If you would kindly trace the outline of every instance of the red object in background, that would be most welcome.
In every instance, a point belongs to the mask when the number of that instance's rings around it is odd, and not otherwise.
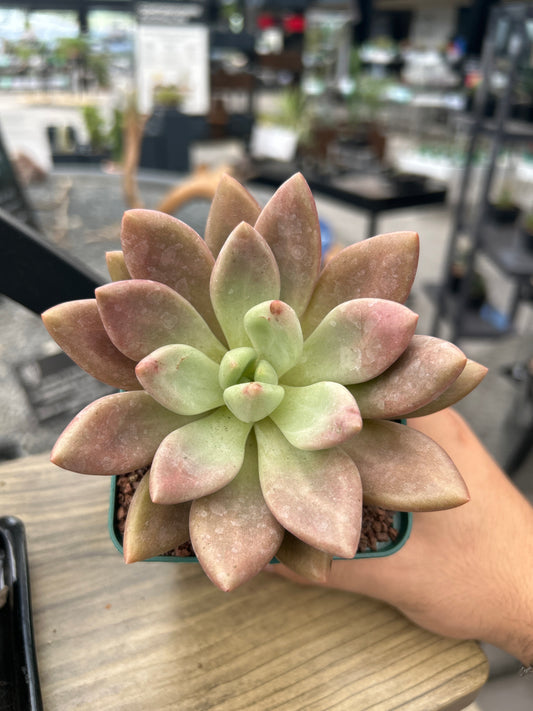
[[[276,21],[273,15],[269,13],[263,13],[258,16],[256,21],[258,29],[263,30],[276,26]]]
[[[291,14],[284,17],[283,22],[283,28],[286,33],[295,34],[300,34],[304,32],[305,28],[305,18],[303,14]]]

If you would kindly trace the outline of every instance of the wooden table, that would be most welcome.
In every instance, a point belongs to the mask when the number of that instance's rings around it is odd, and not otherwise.
[[[422,631],[389,606],[367,598],[311,586],[298,586],[264,573],[232,593],[222,593],[209,582],[197,564],[139,563],[125,566],[106,533],[109,479],[68,473],[49,464],[46,454],[7,462],[0,466],[0,514],[17,516],[25,522],[29,555],[35,634],[42,693],[46,710],[153,711],[264,711],[272,709],[290,711],[383,711],[402,708],[408,711],[456,710],[466,707],[486,680],[489,664],[476,643],[448,639]]]

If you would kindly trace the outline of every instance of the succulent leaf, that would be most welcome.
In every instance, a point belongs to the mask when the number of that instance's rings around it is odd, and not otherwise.
[[[182,344],[173,344],[159,348],[138,363],[136,369],[137,378],[147,392],[162,405],[172,411],[184,415],[193,415],[200,414],[225,404],[218,381],[218,365],[196,348]]]
[[[408,308],[392,301],[365,298],[349,301],[337,306],[327,315],[304,343],[303,354],[298,364],[281,379],[284,384],[295,385],[305,385],[324,380],[335,381],[344,384],[360,383],[375,377],[389,367],[407,347],[416,327],[418,316]]]
[[[218,255],[212,274],[210,285],[211,298],[216,315],[231,348],[249,346],[250,342],[244,329],[243,320],[246,313],[251,307],[266,300],[279,298],[280,281],[279,272],[273,253],[266,242],[254,228],[243,222],[238,225],[232,232]]]
[[[123,547],[124,559],[126,563],[132,563],[165,554],[183,544],[189,540],[189,525],[190,501],[173,505],[162,505],[153,503],[150,497],[149,488],[149,471],[139,483],[129,506],[126,521],[123,540]]]
[[[358,432],[362,426],[362,420],[356,401],[346,388],[338,383],[325,381],[302,387],[284,386],[285,396],[282,402],[271,414],[271,418],[291,444],[299,449],[310,450],[325,449],[338,445]]]
[[[320,227],[315,203],[308,185],[303,176],[299,173],[294,175],[281,185],[263,209],[254,226],[269,244],[275,256],[281,274],[281,292],[279,298],[290,305],[300,317],[309,302],[321,266],[321,242]]]
[[[306,543],[330,554],[350,558],[355,555],[360,535],[362,508],[361,480],[354,462],[339,448],[317,451],[303,451],[292,446],[270,420],[266,419],[254,425],[258,443],[260,483],[266,503],[276,518],[284,528]]]
[[[309,580],[319,583],[326,582],[328,574],[331,568],[332,556],[329,554],[312,547],[297,538],[287,531],[286,531],[281,545],[276,554],[277,559],[296,573],[304,577]]]
[[[225,389],[223,395],[224,401],[229,410],[240,420],[247,423],[252,423],[260,420],[266,417],[276,409],[284,397],[284,390],[281,386],[253,381],[251,382],[234,385]]]
[[[108,251],[105,256],[108,272],[112,281],[120,281],[132,278],[131,277],[125,263],[123,252],[119,250],[114,251]]]
[[[150,492],[153,501],[159,503],[177,503],[213,493],[230,482],[241,468],[244,456],[245,445],[251,426],[236,419],[226,408],[222,407],[202,418],[170,433],[161,443],[155,455],[151,469]]]
[[[238,383],[248,370],[254,366],[257,359],[257,355],[254,349],[249,347],[242,347],[233,349],[227,352],[220,363],[219,374],[219,384],[222,389],[229,387]]]
[[[251,308],[244,317],[244,328],[253,346],[261,358],[269,362],[279,377],[296,364],[301,356],[303,348],[303,338],[300,323],[293,309],[282,301],[276,300],[261,303]]]
[[[408,413],[408,418],[425,416],[454,405],[457,402],[468,395],[483,379],[489,370],[486,367],[472,360],[468,359],[464,368],[455,381],[440,395],[432,401],[418,409]]]
[[[205,232],[205,241],[212,253],[216,258],[228,236],[239,223],[243,221],[253,226],[262,210],[256,200],[241,184],[228,174],[224,174],[220,180],[208,214]]]
[[[49,333],[67,355],[90,375],[107,384],[120,389],[129,390],[141,388],[135,374],[135,362],[128,358],[114,346],[106,332],[100,317],[95,299],[88,299],[63,303],[46,310],[42,315],[43,322]]]
[[[113,394],[96,400],[80,412],[71,422],[58,439],[52,451],[51,459],[57,465],[65,469],[85,474],[104,475],[123,474],[150,464],[159,445],[164,437],[174,430],[192,421],[192,418],[178,415],[162,407],[145,392],[133,391]]]
[[[253,380],[263,383],[268,383],[273,385],[277,385],[279,380],[276,371],[271,364],[267,361],[262,359],[257,364],[257,366],[254,372]]]
[[[249,437],[246,447],[246,452],[242,468],[230,484],[213,494],[194,501],[191,508],[190,525],[191,540],[196,554],[204,570],[212,581],[224,591],[232,590],[261,571],[275,554],[283,538],[283,530],[266,505],[260,488],[257,469],[257,448],[253,437]]]
[[[222,334],[214,314],[209,297],[209,282],[214,262],[213,256],[200,236],[189,226],[170,215],[157,211],[142,209],[133,209],[125,212],[122,222],[121,240],[126,265],[131,276],[136,279],[146,279],[161,282],[169,286],[190,302],[205,320],[215,335],[221,339]]]
[[[405,303],[412,287],[418,263],[419,249],[419,241],[418,234],[414,232],[395,232],[376,236],[353,244],[340,251],[327,263],[320,275],[308,307],[301,321],[304,335],[308,335],[333,308],[343,302],[364,297],[386,299],[401,303]]]
[[[116,282],[97,288],[95,293],[99,312],[106,331],[114,345],[128,357],[136,361],[140,360],[161,346],[178,343],[189,345],[200,350],[213,360],[219,362],[227,350],[214,335],[204,320],[192,305],[178,293],[164,284],[152,281],[135,279]]]
[[[425,435],[404,425],[392,422],[366,420],[362,431],[343,444],[342,448],[356,462],[362,481],[365,504],[375,505],[394,510],[407,511],[432,511],[456,507],[470,500],[467,487],[449,456],[435,442]]]
[[[363,418],[396,419],[432,401],[455,381],[464,368],[467,360],[462,351],[453,344],[438,338],[416,335],[400,358],[384,373],[370,381],[349,387],[359,406]]]

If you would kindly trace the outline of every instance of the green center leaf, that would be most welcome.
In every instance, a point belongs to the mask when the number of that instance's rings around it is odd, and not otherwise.
[[[223,395],[225,404],[234,415],[236,417],[243,422],[250,423],[256,422],[263,419],[276,409],[281,402],[284,396],[284,390],[281,386],[257,382],[252,382],[233,385],[225,390]]]

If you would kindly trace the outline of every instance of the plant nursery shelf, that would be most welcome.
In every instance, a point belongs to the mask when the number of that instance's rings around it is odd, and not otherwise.
[[[510,334],[511,330],[508,320],[505,316],[497,312],[487,304],[479,308],[463,308],[461,312],[460,329],[455,335],[456,339],[465,338],[487,339],[492,338],[498,338]],[[458,296],[447,290],[444,297],[443,315],[451,322],[460,306]],[[434,303],[438,303],[440,286],[433,284],[424,284],[424,291]]]
[[[367,598],[313,586],[296,586],[274,575],[262,574],[232,593],[222,593],[210,583],[198,565],[138,563],[126,567],[117,555],[106,529],[109,482],[108,477],[89,477],[63,472],[48,462],[47,454],[7,462],[0,466],[3,512],[23,519],[27,533],[35,638],[44,707],[49,711],[61,711],[72,706],[73,698],[79,708],[111,711],[133,708],[234,711],[238,709],[332,710],[341,711],[368,708],[385,711],[400,707],[416,711],[457,711],[470,704],[488,676],[488,661],[475,642],[452,640],[423,631],[387,605]]]

